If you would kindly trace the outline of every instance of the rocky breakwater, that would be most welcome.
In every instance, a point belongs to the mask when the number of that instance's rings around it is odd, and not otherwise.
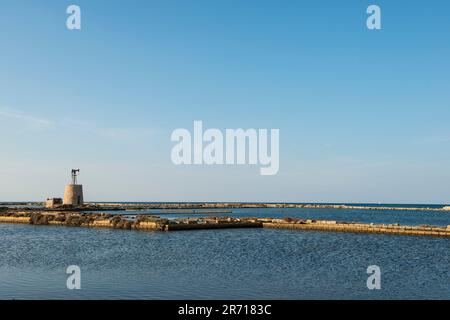
[[[1,208],[0,211],[0,223],[23,223],[27,224],[31,222],[30,216],[22,213],[14,212],[10,212],[7,208],[5,209]]]
[[[234,218],[222,217],[188,218],[173,219],[171,220],[152,215],[147,215],[127,216],[99,213],[57,212],[49,211],[37,212],[21,211],[12,211],[6,213],[0,214],[0,223],[23,223],[35,225],[47,225],[73,227],[94,227],[133,230],[177,231],[184,230],[217,229],[228,228],[243,228],[262,227],[262,223],[257,221],[248,221]]]
[[[265,218],[247,218],[213,217],[167,219],[152,215],[117,215],[101,213],[61,212],[51,212],[7,211],[0,213],[0,223],[22,223],[36,225],[45,225],[75,227],[91,227],[134,230],[174,231],[235,228],[263,228],[300,230],[304,231],[311,230],[332,232],[371,233],[423,236],[450,237],[450,226],[445,227],[429,226],[402,226],[398,224],[374,224],[317,220],[311,220],[288,218],[283,219]]]
[[[39,212],[19,211],[14,210],[12,211],[0,213],[0,223],[25,223],[35,225],[49,225],[73,227],[102,227],[118,229],[141,229],[162,230],[167,219],[162,219],[156,216],[148,216],[150,215],[131,217],[125,217],[120,215],[116,215],[101,213],[92,213],[64,212],[43,211]]]

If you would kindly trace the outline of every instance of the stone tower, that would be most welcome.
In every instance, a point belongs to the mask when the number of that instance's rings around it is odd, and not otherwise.
[[[63,204],[65,205],[78,206],[82,206],[84,202],[83,199],[83,190],[82,185],[78,184],[77,181],[77,174],[78,176],[80,170],[78,169],[72,169],[71,176],[72,174],[72,183],[66,186],[65,188]]]

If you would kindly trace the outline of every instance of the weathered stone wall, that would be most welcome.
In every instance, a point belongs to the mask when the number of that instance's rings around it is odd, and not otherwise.
[[[351,223],[339,223],[335,221],[319,221],[307,220],[306,222],[302,221],[292,222],[275,221],[262,223],[265,228],[287,229],[308,230],[340,232],[376,233],[406,235],[436,236],[443,237],[450,237],[450,226],[446,227],[420,226],[411,226],[389,225],[373,224]]]
[[[46,208],[55,208],[60,207],[63,203],[63,199],[59,198],[50,198],[46,200],[45,205]]]
[[[29,218],[31,217],[23,217],[5,216],[0,216],[0,223],[15,223],[19,224],[22,223],[29,224],[31,219]]]

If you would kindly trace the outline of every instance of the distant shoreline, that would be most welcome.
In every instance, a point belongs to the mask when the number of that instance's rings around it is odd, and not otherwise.
[[[408,211],[437,211],[450,212],[450,206],[444,205],[408,205],[356,204],[338,204],[294,203],[268,203],[230,202],[180,202],[176,203],[172,202],[146,203],[137,202],[133,203],[115,202],[89,202],[82,206],[78,207],[65,206],[52,208],[45,208],[42,202],[5,202],[0,204],[3,208],[26,210],[32,211],[35,210],[58,211],[99,211],[112,210],[116,211],[139,210],[146,210],[150,209],[163,210],[210,209],[227,209],[250,208],[278,208],[282,209],[287,208],[327,209],[367,210],[385,210]]]

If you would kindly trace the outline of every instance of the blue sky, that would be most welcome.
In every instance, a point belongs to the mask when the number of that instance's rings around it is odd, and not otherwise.
[[[15,1],[0,2],[0,147],[0,201],[42,200],[50,196],[61,196],[72,167],[81,168],[80,182],[84,184],[87,201],[237,201],[449,203],[450,199],[450,3],[446,1],[208,1],[204,0],[176,1]],[[205,128],[280,128],[280,170],[276,176],[260,176],[258,166],[174,166],[170,159],[170,133],[177,128],[192,129],[194,120],[202,120]],[[69,31],[66,27],[66,7],[71,4],[80,5],[82,12],[82,31]],[[366,7],[371,4],[380,5],[382,12],[382,30],[371,31],[366,28]]]

